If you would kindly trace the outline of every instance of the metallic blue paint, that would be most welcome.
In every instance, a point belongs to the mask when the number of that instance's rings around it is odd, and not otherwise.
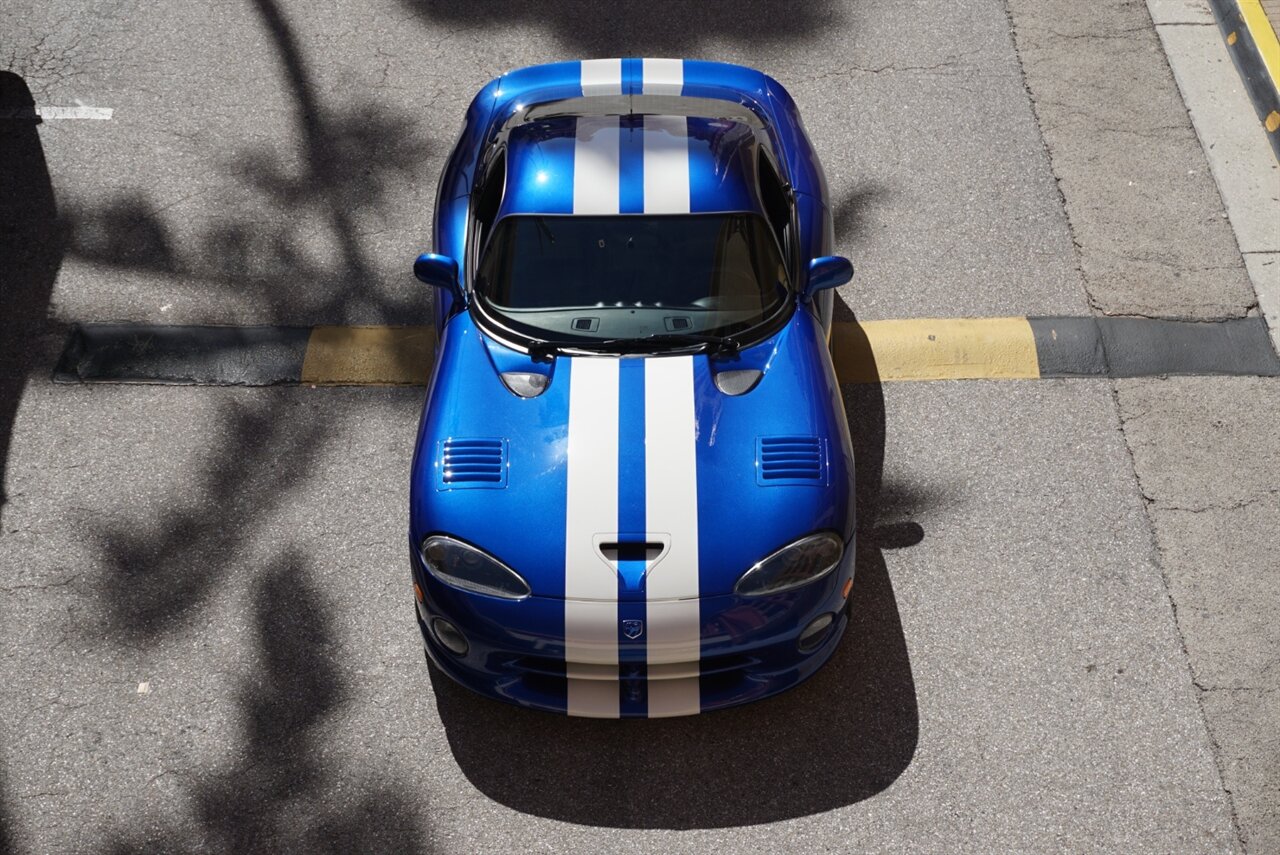
[[[752,131],[741,123],[691,118],[688,122],[689,138],[690,212],[762,211],[755,179],[755,160],[757,145]]]
[[[417,259],[414,266],[415,276],[424,283],[455,295],[460,286],[457,261],[452,257],[431,253],[423,253]]]
[[[643,214],[644,206],[643,117],[637,116],[628,116],[621,119],[622,130],[620,144],[620,187],[619,214]]]
[[[572,214],[576,123],[573,117],[562,117],[512,128],[507,139],[507,188],[498,213],[499,218],[517,213],[536,214]],[[762,211],[754,177],[757,142],[751,129],[741,123],[719,120],[689,118],[690,212]],[[643,213],[643,136],[654,133],[637,117],[623,117],[620,136],[621,188],[619,207],[621,213]]]
[[[854,272],[852,265],[846,258],[835,256],[821,256],[811,260],[809,264],[809,281],[802,298],[809,301],[819,292],[846,284],[851,280]]]
[[[619,357],[562,356],[542,363],[487,336],[446,290],[436,294],[437,359],[418,432],[411,477],[409,547],[414,580],[426,595],[417,610],[426,650],[447,675],[482,694],[530,707],[565,712],[565,552],[569,387],[575,362]],[[834,651],[847,623],[842,590],[854,571],[853,457],[843,403],[825,341],[831,303],[827,291],[765,340],[728,359],[694,355],[701,654],[701,710],[725,707],[781,692],[812,674]],[[763,139],[742,123],[696,118],[689,119],[691,210],[761,210],[753,160],[760,145],[769,148],[793,194],[799,294],[807,286],[808,259],[831,254],[833,239],[825,178],[790,95],[772,78],[741,66],[686,60],[682,96],[729,100],[752,110],[764,124]],[[572,214],[574,120],[571,116],[505,127],[512,116],[533,104],[582,97],[580,63],[567,62],[516,70],[490,83],[476,96],[440,181],[434,228],[435,251],[460,261],[464,288],[470,289],[469,202],[480,168],[495,145],[506,146],[507,185],[499,216],[517,212]],[[770,597],[744,598],[733,594],[734,583],[752,564],[804,534],[826,529],[838,532],[847,545],[839,570],[810,585]],[[451,588],[425,572],[417,547],[431,533],[444,533],[474,544],[515,569],[531,586],[533,595],[517,603]],[[644,363],[652,357],[622,357],[619,375],[619,531],[624,538],[644,539]],[[643,566],[619,567],[619,712],[626,718],[646,715],[646,629],[632,639],[623,622],[645,620]],[[505,439],[508,465],[505,489],[457,489],[435,478],[440,443],[453,436]],[[755,473],[756,447],[761,436],[812,436],[825,442],[827,471],[823,481],[761,487]],[[621,211],[636,211],[635,183],[643,181],[643,121],[623,117]],[[724,395],[713,384],[714,372],[742,367],[763,371],[761,382],[743,396]],[[471,647],[462,658],[440,647],[427,627],[434,616],[445,616],[466,635]],[[519,398],[502,383],[501,372],[537,372],[550,378],[543,394]],[[800,652],[796,640],[811,620],[829,611],[839,615],[823,642],[812,652]],[[641,93],[641,60],[622,61],[622,90],[632,95]]]
[[[647,539],[645,488],[646,467],[644,437],[645,430],[644,401],[645,370],[643,360],[630,359],[621,361],[619,368],[619,513],[617,526],[620,542],[627,541],[642,545]],[[620,555],[617,563],[618,587],[619,651],[643,644],[642,635],[646,611],[644,580],[648,565],[645,560],[625,559]],[[644,717],[647,711],[646,694],[647,664],[643,661],[629,661],[620,666],[620,713],[622,717]],[[628,629],[637,627],[641,630],[633,634]]]
[[[507,187],[499,211],[499,218],[518,212],[553,214],[571,214],[573,210],[574,156],[574,132],[576,125],[574,118],[562,118],[542,123],[519,126],[511,131],[507,145]]]

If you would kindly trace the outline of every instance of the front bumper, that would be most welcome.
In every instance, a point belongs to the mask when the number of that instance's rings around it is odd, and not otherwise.
[[[594,690],[619,693],[619,717],[648,717],[650,691],[663,691],[681,682],[695,695],[699,712],[735,706],[783,692],[811,676],[834,653],[847,624],[845,585],[853,576],[853,549],[850,543],[839,568],[819,582],[786,593],[760,598],[745,598],[730,594],[699,599],[701,650],[698,660],[651,665],[643,637],[632,642],[620,638],[617,664],[566,663],[564,638],[555,631],[563,626],[565,601],[537,596],[514,602],[460,591],[438,582],[426,572],[415,549],[410,550],[414,579],[424,594],[417,606],[417,618],[427,654],[444,673],[462,685],[485,696],[531,708],[566,713],[569,679],[597,681]],[[441,646],[429,627],[433,617],[446,618],[466,636],[469,648],[461,657]],[[836,615],[826,633],[802,650],[797,642],[810,622],[828,612]]]

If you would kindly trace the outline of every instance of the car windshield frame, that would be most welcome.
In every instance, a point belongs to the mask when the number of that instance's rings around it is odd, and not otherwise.
[[[469,310],[481,330],[503,343],[528,351],[643,355],[694,351],[731,352],[757,344],[776,333],[791,319],[797,300],[786,256],[767,220],[757,211],[722,211],[673,214],[606,214],[602,215],[515,213],[500,218],[488,232],[471,271]],[[733,274],[741,285],[747,272],[759,294],[739,288],[741,292],[706,296],[711,306],[623,303],[574,303],[527,307],[505,306],[494,301],[483,279],[490,252],[503,251],[502,238],[508,237],[506,252],[520,236],[508,235],[503,230],[524,227],[553,235],[564,223],[621,225],[626,219],[649,226],[660,220],[689,224],[695,219],[709,228],[718,223],[716,238],[704,248],[715,256],[706,272],[718,279],[717,288]],[[724,262],[729,240],[740,236],[749,261]],[[573,316],[568,326],[551,327],[530,320],[554,315]],[[590,318],[598,324],[609,313],[618,313],[605,327],[585,330],[572,324]],[[616,334],[625,319],[623,314],[649,313],[648,320],[634,319],[627,335]],[[713,305],[722,298],[738,301],[731,311]],[[766,276],[759,272],[767,268],[777,272]],[[703,325],[693,322],[700,313]],[[745,305],[756,298],[760,305]],[[772,277],[772,286],[761,284]],[[508,269],[518,262],[507,261]]]

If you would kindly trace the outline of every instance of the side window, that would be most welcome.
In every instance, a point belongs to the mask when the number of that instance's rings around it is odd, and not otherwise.
[[[474,255],[477,259],[487,240],[500,206],[505,185],[505,152],[498,155],[490,165],[483,183],[477,191],[473,207],[474,233]]]
[[[791,259],[791,206],[790,201],[776,170],[767,155],[762,150],[758,156],[758,178],[761,196],[769,222],[777,239],[779,248],[785,258]]]

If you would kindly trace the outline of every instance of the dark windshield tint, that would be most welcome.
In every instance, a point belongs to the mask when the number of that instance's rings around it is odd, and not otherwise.
[[[701,333],[730,334],[749,329],[777,315],[787,304],[786,274],[774,240],[764,219],[752,213],[666,216],[511,216],[499,221],[477,270],[475,291],[486,309],[511,329],[534,338],[619,339],[666,333]]]

